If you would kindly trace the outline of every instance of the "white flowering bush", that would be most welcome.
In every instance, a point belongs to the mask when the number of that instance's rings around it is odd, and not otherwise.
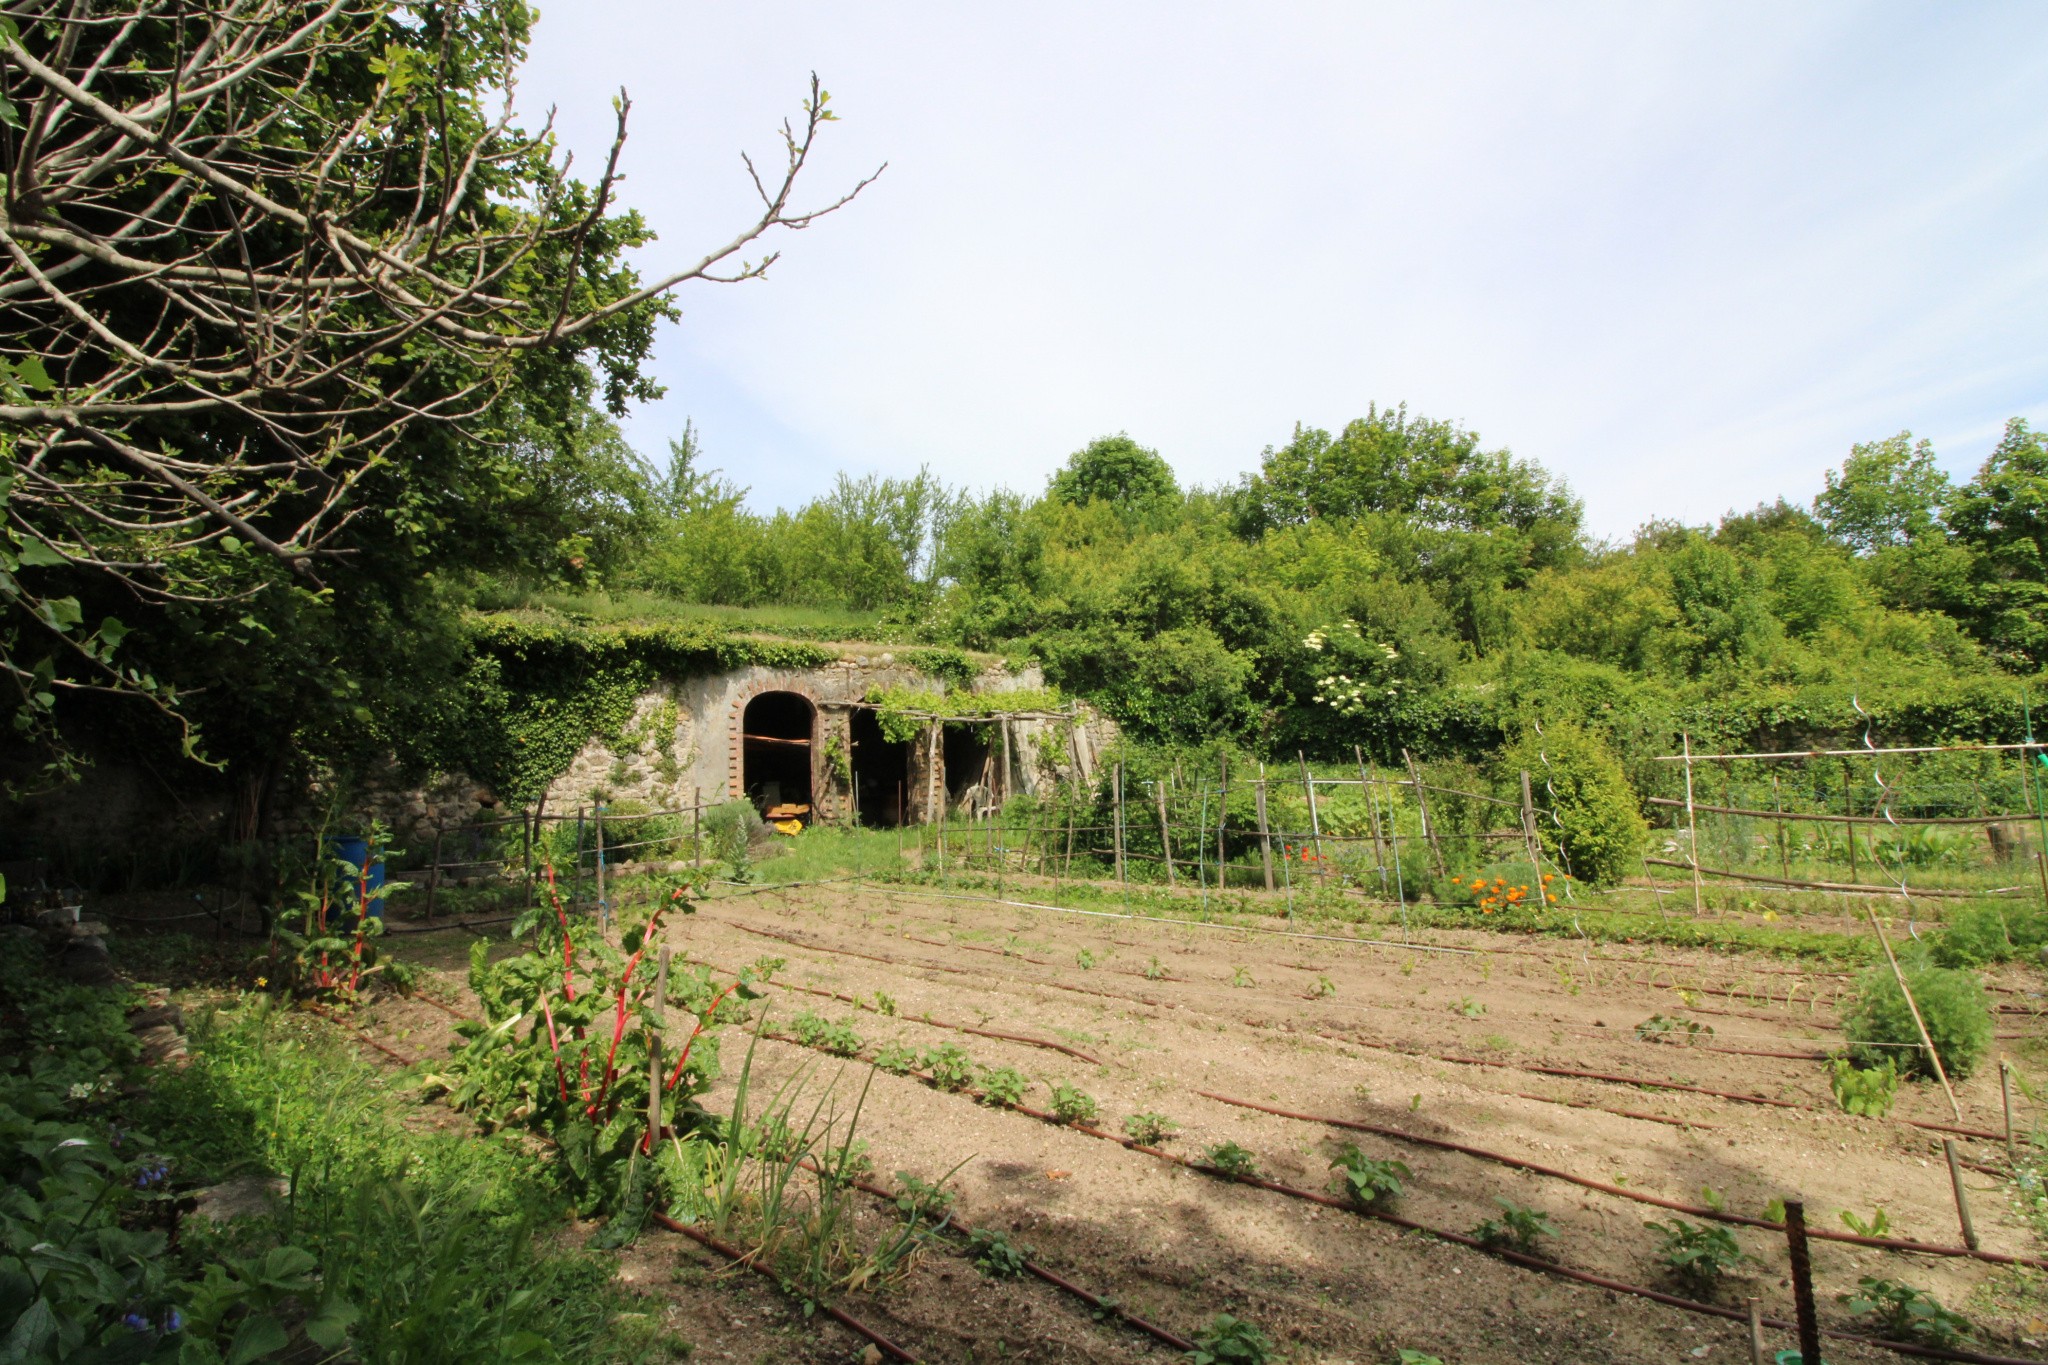
[[[1357,717],[1395,704],[1401,695],[1400,654],[1391,644],[1367,638],[1357,621],[1346,618],[1334,627],[1314,629],[1302,642],[1303,649],[1326,657],[1330,671],[1316,678],[1315,703],[1328,706],[1344,717]]]

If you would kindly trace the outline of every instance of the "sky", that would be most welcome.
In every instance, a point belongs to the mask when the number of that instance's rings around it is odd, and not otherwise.
[[[2048,426],[2048,6],[2022,3],[1202,4],[701,3],[697,0],[559,0],[546,4],[517,97],[532,124],[550,107],[579,169],[602,164],[620,87],[632,98],[623,195],[661,234],[635,261],[649,278],[693,259],[755,216],[740,151],[772,166],[816,70],[838,112],[796,192],[799,206],[828,202],[886,162],[884,174],[843,211],[767,243],[783,253],[764,281],[684,288],[651,362],[668,395],[631,413],[628,437],[656,460],[692,420],[711,464],[751,487],[755,507],[797,506],[848,474],[933,472],[950,484],[1036,491],[1074,449],[1119,430],[1160,451],[1185,484],[1234,481],[1301,424],[1337,429],[1376,402],[1455,421],[1562,476],[1584,500],[1592,533],[1621,538],[1652,517],[1702,522],[1782,496],[1804,503],[1856,443],[1911,429],[1958,475],[1974,471],[2012,415]]]

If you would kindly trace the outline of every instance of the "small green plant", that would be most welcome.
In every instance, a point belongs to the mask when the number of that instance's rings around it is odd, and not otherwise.
[[[1844,1224],[1859,1236],[1870,1237],[1885,1237],[1891,1228],[1887,1211],[1881,1206],[1874,1210],[1872,1217],[1867,1222],[1848,1209],[1841,1211],[1840,1217]],[[1780,1218],[1784,1216],[1781,1207]]]
[[[1636,1026],[1635,1033],[1639,1040],[1650,1042],[1661,1042],[1689,1046],[1703,1045],[1711,1041],[1716,1031],[1712,1027],[1693,1020],[1670,1017],[1657,1013]]]
[[[1255,1175],[1257,1171],[1257,1160],[1253,1153],[1229,1140],[1208,1147],[1204,1154],[1207,1164],[1226,1176],[1243,1177]]]
[[[1062,1081],[1053,1087],[1051,1093],[1052,1112],[1062,1124],[1092,1124],[1098,1114],[1098,1105],[1094,1099],[1068,1082]]]
[[[1974,1328],[1968,1319],[1944,1307],[1929,1293],[1894,1280],[1866,1276],[1859,1279],[1859,1291],[1839,1296],[1853,1315],[1875,1317],[1888,1337],[1909,1339],[1944,1347],[1955,1345],[1972,1334]]]
[[[1723,1192],[1717,1190],[1710,1186],[1702,1186],[1700,1193],[1701,1201],[1704,1206],[1717,1213],[1726,1212],[1727,1208],[1726,1196]]]
[[[1487,1012],[1487,1007],[1468,996],[1460,999],[1452,1008],[1456,1012],[1468,1018],[1478,1018]]]
[[[1484,1220],[1473,1229],[1471,1235],[1488,1246],[1513,1250],[1525,1254],[1536,1254],[1542,1238],[1557,1236],[1557,1229],[1544,1212],[1519,1205],[1498,1196],[1495,1201],[1503,1211],[1499,1218]]]
[[[806,1009],[792,1020],[790,1028],[799,1043],[839,1056],[850,1057],[858,1055],[863,1046],[863,1040],[848,1021],[829,1021]]]
[[[1124,1133],[1142,1145],[1155,1147],[1167,1140],[1178,1130],[1178,1125],[1172,1120],[1161,1114],[1146,1112],[1127,1116],[1122,1123]]]
[[[1156,956],[1152,956],[1145,967],[1143,975],[1148,980],[1156,981],[1163,979],[1167,976],[1167,971]]]
[[[1316,983],[1307,993],[1306,999],[1319,999],[1334,996],[1336,992],[1335,983],[1326,975],[1318,975]]]
[[[1982,983],[1969,971],[1926,967],[1907,971],[1905,975],[1940,1062],[1951,1080],[1967,1078],[1987,1055],[1992,1042],[1993,1021]],[[1861,1067],[1875,1068],[1894,1058],[1904,1073],[1931,1076],[1935,1073],[1910,1010],[1891,971],[1879,968],[1863,977],[1855,1002],[1844,1012],[1843,1027],[1850,1044],[1849,1059]]]
[[[1012,1242],[1001,1230],[980,1227],[971,1234],[968,1251],[973,1264],[984,1274],[997,1279],[1015,1278],[1024,1274],[1031,1255],[1030,1249]]]
[[[1895,1062],[1889,1056],[1877,1067],[1858,1068],[1846,1057],[1831,1059],[1830,1086],[1842,1110],[1853,1115],[1884,1118],[1892,1106],[1901,1080]]]
[[[885,1072],[897,1075],[908,1075],[918,1067],[918,1057],[917,1050],[898,1042],[883,1045],[875,1056],[874,1065]]]
[[[1237,965],[1234,969],[1231,985],[1235,988],[1251,988],[1256,986],[1256,982],[1245,965]]]
[[[877,1009],[882,1015],[894,1017],[898,1012],[897,1003],[894,997],[885,992],[877,990],[874,997]]]
[[[1265,1365],[1274,1358],[1275,1346],[1266,1335],[1250,1323],[1226,1313],[1218,1313],[1195,1338],[1195,1348],[1185,1356],[1194,1365]]]
[[[1782,1225],[1786,1220],[1787,1213],[1784,1199],[1780,1196],[1774,1196],[1766,1205],[1761,1216],[1766,1221]]]
[[[1365,1156],[1356,1145],[1347,1143],[1341,1149],[1331,1168],[1340,1170],[1345,1184],[1352,1198],[1362,1207],[1398,1197],[1404,1192],[1404,1182],[1412,1178],[1410,1170],[1404,1163],[1394,1159],[1375,1159]]]
[[[1095,966],[1097,960],[1091,951],[1084,948],[1077,953],[1077,963],[1084,970],[1090,970]]]
[[[1444,1365],[1443,1359],[1435,1355],[1412,1349],[1402,1348],[1399,1352],[1397,1365]]]
[[[957,1198],[957,1193],[946,1188],[943,1180],[937,1183],[928,1182],[906,1171],[896,1171],[895,1176],[902,1188],[895,1201],[899,1211],[910,1217],[921,1215],[939,1221],[948,1216]]]
[[[941,1089],[958,1092],[971,1088],[975,1079],[976,1067],[969,1055],[957,1045],[946,1043],[925,1049],[920,1056],[920,1063]]]
[[[1696,1225],[1674,1217],[1669,1222],[1647,1221],[1644,1226],[1660,1234],[1664,1241],[1658,1257],[1675,1276],[1703,1296],[1709,1294],[1727,1271],[1752,1258],[1742,1251],[1733,1234],[1727,1228],[1714,1225]]]
[[[981,1098],[983,1103],[999,1108],[1014,1108],[1021,1104],[1029,1085],[1028,1079],[1013,1067],[984,1067],[980,1079]]]

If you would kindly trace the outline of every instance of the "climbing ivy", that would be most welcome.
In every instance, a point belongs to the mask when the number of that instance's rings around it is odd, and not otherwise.
[[[626,735],[636,701],[660,679],[683,679],[751,665],[782,669],[819,668],[833,661],[835,654],[816,645],[758,640],[732,635],[710,624],[595,627],[481,614],[466,624],[466,649],[457,685],[426,699],[412,720],[408,757],[430,768],[467,772],[513,803],[533,800],[593,737],[637,750],[653,727],[658,748],[662,716]],[[674,729],[672,704],[666,713],[668,734]]]
[[[885,738],[894,743],[914,740],[932,720],[988,718],[1019,713],[1063,710],[1068,704],[1056,688],[1037,688],[993,693],[937,692],[898,688],[875,688],[869,689],[865,699],[877,708],[877,717]]]
[[[932,648],[907,651],[900,657],[907,666],[929,676],[939,678],[954,689],[963,691],[971,687],[978,673],[976,665],[963,651],[945,648]]]

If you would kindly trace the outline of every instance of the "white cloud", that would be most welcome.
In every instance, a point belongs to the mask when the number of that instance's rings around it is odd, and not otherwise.
[[[1698,520],[1780,494],[1804,499],[1852,442],[1912,426],[1961,468],[1980,458],[2006,415],[2048,416],[2048,258],[2041,249],[2048,137],[2034,107],[2048,58],[2048,12],[2024,7],[1658,6],[747,5],[582,0],[546,12],[522,97],[560,106],[565,137],[587,166],[601,155],[614,87],[635,97],[626,194],[663,232],[647,270],[722,236],[750,210],[735,150],[774,156],[770,131],[818,69],[842,114],[808,180],[816,200],[887,159],[884,179],[843,214],[775,243],[786,253],[767,283],[685,296],[686,320],[663,335],[655,366],[672,395],[634,417],[634,439],[652,451],[694,414],[711,453],[768,504],[800,502],[842,469],[906,471],[926,462],[950,481],[1032,487],[1086,439],[1120,428],[1159,448],[1189,481],[1233,478],[1299,420],[1335,427],[1378,400],[1456,419],[1569,477],[1604,534],[1661,514]]]

